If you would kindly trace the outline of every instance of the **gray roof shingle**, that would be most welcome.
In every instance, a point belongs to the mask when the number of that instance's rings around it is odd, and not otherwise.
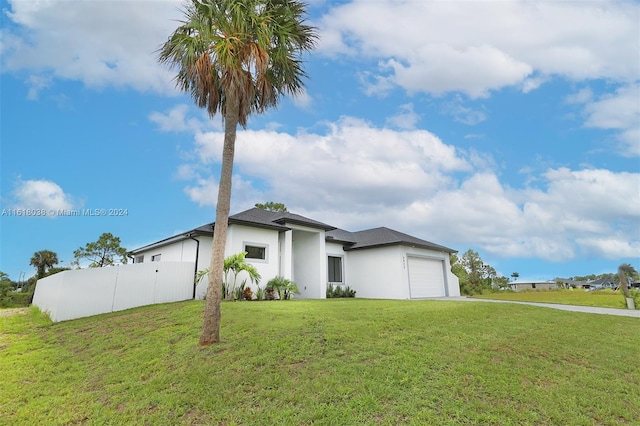
[[[393,245],[405,245],[452,253],[457,251],[455,250],[384,227],[377,228],[355,232],[351,232],[328,225],[324,223],[307,218],[303,216],[287,212],[275,212],[252,208],[229,217],[229,224],[237,224],[265,228],[280,231],[286,231],[290,229],[285,225],[294,224],[324,230],[326,241],[331,242],[344,243],[344,250],[354,250],[372,248]],[[214,223],[210,223],[188,231],[134,250],[129,253],[133,254],[148,249],[168,244],[197,235],[212,235]]]
[[[260,225],[279,228],[282,230],[287,230],[285,224],[290,223],[328,231],[336,229],[336,228],[321,222],[310,219],[300,215],[287,212],[276,212],[268,211],[257,208],[253,208],[229,217],[229,223],[245,223],[249,225]]]
[[[351,233],[356,241],[353,245],[344,248],[346,250],[353,250],[392,245],[406,245],[452,253],[457,251],[425,240],[424,240],[384,227],[371,229]]]

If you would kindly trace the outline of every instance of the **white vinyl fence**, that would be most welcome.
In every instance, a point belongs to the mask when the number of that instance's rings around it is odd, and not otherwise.
[[[63,271],[48,277],[38,280],[33,300],[33,304],[49,314],[52,320],[56,322],[147,305],[192,299],[195,262],[152,262],[139,264],[119,265],[110,267]]]

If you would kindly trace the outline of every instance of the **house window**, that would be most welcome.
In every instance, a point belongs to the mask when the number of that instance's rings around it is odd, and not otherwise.
[[[138,264],[136,263],[143,263],[144,259],[144,255],[139,255],[141,256],[136,256],[134,262],[134,263]]]
[[[341,283],[343,282],[342,257],[332,256],[328,256],[328,282]]]
[[[154,255],[151,257],[151,261],[153,262],[156,262],[161,260],[161,254],[156,254],[158,255]]]
[[[246,258],[248,259],[267,260],[267,245],[248,244],[244,244],[244,251],[247,253]]]

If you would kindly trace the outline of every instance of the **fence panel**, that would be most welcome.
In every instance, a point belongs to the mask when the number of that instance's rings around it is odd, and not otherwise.
[[[154,295],[157,278],[156,265],[162,262],[153,262],[149,263],[145,263],[120,266],[117,280],[118,284],[116,290],[113,303],[113,310],[117,311],[154,303]]]
[[[193,287],[195,263],[188,262],[179,263],[171,267],[167,267],[167,263],[158,262],[159,270],[157,277],[157,282],[155,290],[155,296],[154,303],[164,303],[176,300],[187,300],[193,298]],[[178,285],[180,283],[188,281],[189,285]]]
[[[192,298],[193,286],[194,262],[157,262],[141,264],[119,265],[111,267],[64,271],[37,281],[33,304],[48,312],[54,322],[78,318],[152,304],[187,300]]]
[[[36,286],[32,303],[43,311],[48,312],[54,321],[57,316],[58,306],[63,286],[64,272],[60,272],[49,277],[39,280]],[[46,285],[38,285],[41,282],[45,282],[46,279]]]

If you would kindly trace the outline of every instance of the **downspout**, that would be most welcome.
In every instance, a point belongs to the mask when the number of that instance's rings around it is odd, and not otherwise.
[[[192,297],[195,301],[196,295],[196,290],[197,282],[196,282],[198,270],[198,263],[199,249],[199,245],[200,241],[192,236],[192,234],[188,234],[188,238],[192,239],[192,240],[196,241],[196,251],[194,277],[193,292]]]

